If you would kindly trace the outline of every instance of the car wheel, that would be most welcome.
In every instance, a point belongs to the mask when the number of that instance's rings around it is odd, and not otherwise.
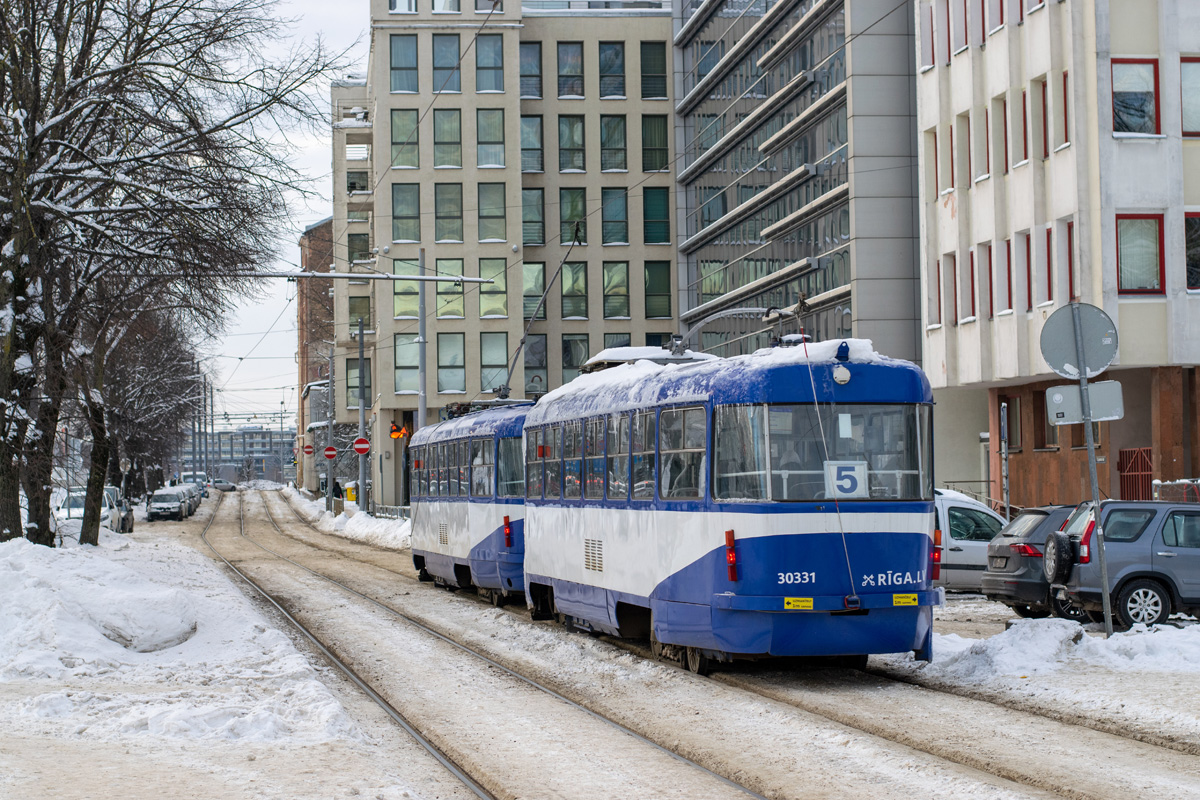
[[[1171,598],[1162,585],[1148,579],[1140,579],[1129,582],[1120,592],[1114,613],[1123,628],[1128,628],[1135,624],[1154,625],[1165,621],[1171,613]]]
[[[1044,550],[1043,565],[1044,576],[1050,584],[1064,584],[1072,566],[1072,557],[1070,541],[1068,536],[1060,531],[1054,531],[1047,537]]]
[[[1083,609],[1073,605],[1066,601],[1059,599],[1056,595],[1052,594],[1050,598],[1050,609],[1054,616],[1061,619],[1065,619],[1082,623],[1089,621],[1086,613]]]
[[[1049,616],[1051,612],[1047,607],[1038,605],[1024,604],[1010,605],[1008,606],[1018,617],[1032,619],[1040,619]]]

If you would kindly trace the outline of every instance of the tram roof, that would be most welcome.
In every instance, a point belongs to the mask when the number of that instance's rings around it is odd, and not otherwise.
[[[581,376],[542,397],[528,413],[526,423],[533,425],[651,407],[710,401],[723,404],[836,402],[841,403],[931,403],[933,398],[926,374],[913,362],[886,357],[875,351],[870,339],[838,339],[801,346],[768,348],[746,355],[680,365],[664,365],[640,361]],[[844,385],[836,383],[832,374],[840,363],[848,369],[851,377]],[[848,345],[848,359],[843,363],[835,357],[842,342]]]
[[[520,436],[526,415],[533,407],[533,403],[521,403],[485,409],[451,419],[428,425],[415,432],[410,441],[410,446],[417,446],[431,442],[454,440],[475,436]]]

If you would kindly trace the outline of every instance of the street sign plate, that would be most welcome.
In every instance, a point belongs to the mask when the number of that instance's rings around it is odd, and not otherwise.
[[[1080,303],[1078,307],[1083,344],[1083,360],[1088,379],[1098,376],[1112,363],[1117,354],[1118,342],[1116,326],[1103,310],[1093,305]],[[1043,327],[1040,339],[1040,345],[1043,357],[1054,372],[1065,378],[1078,380],[1080,376],[1078,351],[1076,345],[1072,303],[1060,308],[1049,317]]]
[[[329,446],[324,449],[324,454],[326,458],[331,460],[337,458],[337,450],[334,446]]]
[[[1077,384],[1050,387],[1046,392],[1046,407],[1047,417],[1053,425],[1079,424],[1083,422],[1081,391]],[[1109,421],[1123,418],[1124,414],[1122,388],[1118,381],[1101,381],[1088,384],[1091,416],[1093,422]]]
[[[314,447],[310,444],[306,444],[303,448],[303,452],[307,455],[312,455],[314,452]]]
[[[365,437],[359,437],[354,440],[353,444],[353,448],[356,453],[360,455],[366,455],[370,450],[370,443]]]

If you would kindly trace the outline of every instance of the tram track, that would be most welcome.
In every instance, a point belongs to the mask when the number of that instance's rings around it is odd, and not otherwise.
[[[1000,778],[1070,798],[1114,797],[1147,792],[1145,763],[1161,765],[1150,784],[1178,796],[1200,796],[1200,762],[1191,743],[1168,740],[1149,741],[1121,730],[1106,730],[1094,720],[1057,719],[1051,714],[906,682],[876,670],[864,673],[846,670],[809,672],[799,685],[792,674],[752,675],[735,670],[715,674],[718,682],[962,766],[977,769]],[[652,659],[645,645],[600,637],[636,655]],[[291,503],[281,499],[301,524],[324,537]],[[1027,752],[1030,735],[1044,743],[1037,754]],[[379,566],[408,581],[417,582],[414,576],[393,568]],[[512,616],[528,621],[528,616],[517,610]]]

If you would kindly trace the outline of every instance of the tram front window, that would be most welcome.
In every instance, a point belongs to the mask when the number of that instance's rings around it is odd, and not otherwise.
[[[907,500],[932,498],[930,407],[921,405],[821,405],[784,404],[765,406],[718,406],[715,415],[716,452],[714,477],[716,499],[741,500],[809,501],[829,498]]]

